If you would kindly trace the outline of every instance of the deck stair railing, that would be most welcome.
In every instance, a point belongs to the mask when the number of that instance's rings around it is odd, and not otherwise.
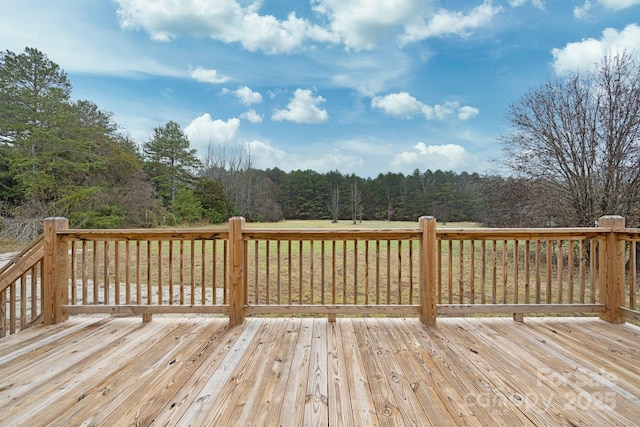
[[[273,229],[248,227],[242,218],[231,218],[228,229],[81,230],[69,228],[66,218],[47,218],[43,235],[0,271],[0,335],[12,334],[37,322],[57,323],[73,315],[141,315],[146,322],[155,314],[229,315],[231,325],[241,323],[247,315],[328,315],[331,320],[339,315],[418,316],[425,324],[434,325],[438,316],[483,315],[510,315],[521,321],[524,315],[568,314],[585,315],[596,313],[607,322],[640,321],[637,246],[640,241],[640,230],[626,228],[622,217],[609,216],[600,218],[598,227],[537,229],[436,229],[435,218],[422,217],[414,229]]]

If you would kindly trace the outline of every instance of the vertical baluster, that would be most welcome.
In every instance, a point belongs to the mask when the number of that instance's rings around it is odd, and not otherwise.
[[[38,265],[37,263],[33,265],[30,272],[31,278],[30,286],[31,284],[31,301],[30,312],[31,310],[30,323],[38,317],[38,308],[37,301],[39,300],[38,293],[38,286],[37,286],[39,278],[38,273]]]
[[[266,276],[264,281],[265,285],[265,303],[270,305],[270,283],[271,285],[270,276],[270,265],[271,261],[270,250],[271,242],[268,240],[264,242],[266,246],[265,251],[265,276]]]
[[[164,286],[163,279],[163,241],[159,240],[158,243],[157,266],[158,288],[158,304],[161,305],[164,303],[164,294],[163,290]],[[168,242],[171,244],[171,241]]]
[[[315,301],[314,288],[315,287],[314,278],[314,242],[312,239],[309,243],[309,265],[308,269],[310,277],[310,299],[309,303],[314,305]]]
[[[260,265],[260,261],[258,258],[260,251],[258,247],[258,241],[254,239],[253,246],[253,290],[254,294],[255,304],[260,304],[260,292],[258,288],[259,284]]]
[[[546,258],[546,264],[547,262],[546,271],[546,303],[549,304],[552,302],[552,253],[553,241],[547,239]]]
[[[563,303],[564,292],[564,241],[558,239],[557,244],[558,248],[557,253],[557,269],[558,291],[558,303],[561,304]]]
[[[486,241],[482,239],[481,244],[481,304],[486,304],[486,278],[487,270],[486,247]]]
[[[459,240],[458,269],[458,283],[459,301],[460,305],[464,303],[464,245],[464,240]]]
[[[174,243],[173,239],[168,241],[169,248],[169,252],[168,281],[168,285],[169,299],[168,303],[171,305],[174,301]]]
[[[21,275],[20,282],[20,316],[19,314],[20,322],[20,330],[24,329],[26,326],[26,322],[27,318],[26,314],[27,300],[27,274],[26,272]]]
[[[332,304],[336,304],[337,283],[336,274],[336,241],[332,239],[332,269],[331,267],[332,275],[332,287],[331,298]]]
[[[81,262],[81,284],[82,290],[81,292],[82,304],[88,304],[87,298],[88,294],[87,290],[88,282],[87,257],[87,244],[86,240],[83,240],[81,249],[82,253]],[[32,281],[34,278],[32,275]]]
[[[146,278],[147,284],[146,282],[147,294],[147,304],[152,304],[152,288],[151,284],[152,280],[152,250],[151,241],[146,241],[146,247],[147,253],[146,266],[147,264],[146,273],[147,277]]]
[[[525,284],[524,282],[525,288],[525,304],[530,304],[530,281],[531,283],[530,276],[530,241],[525,239],[524,246],[525,251],[524,256],[524,266]]]
[[[292,241],[288,239],[288,304],[291,305],[292,303]],[[335,267],[334,270],[335,272]]]
[[[299,283],[298,287],[299,295],[299,304],[303,304],[303,241],[299,239],[298,244],[298,275]]]
[[[142,279],[141,270],[141,243],[138,239],[136,242],[136,304],[142,304],[141,291],[141,277]]]
[[[126,240],[124,243],[125,247],[125,261],[124,265],[125,269],[125,296],[126,304],[131,304],[131,277],[130,273],[131,269],[131,258],[130,241]]]
[[[448,303],[451,304],[453,303],[453,241],[449,239],[447,243],[448,245],[448,255],[447,259],[448,267],[447,281],[448,287]]]
[[[497,240],[492,240],[492,294],[491,303],[496,305],[497,301]]]
[[[375,275],[376,279],[375,290],[376,295],[375,298],[376,304],[380,304],[380,241],[376,239],[375,252],[375,259],[376,267],[375,265],[376,273]]]
[[[414,304],[414,274],[413,251],[414,241],[410,240],[408,242],[408,261],[409,265],[408,270],[409,274],[408,277],[409,281],[408,285],[409,287],[408,304]]]
[[[228,281],[228,256],[229,246],[228,241],[225,240],[223,243],[223,264],[222,262],[223,268],[223,298],[224,304],[228,304],[228,290],[229,286]],[[246,278],[244,283],[247,283]],[[246,250],[245,255],[246,257]]]
[[[344,240],[342,246],[343,246],[342,250],[343,254],[343,289],[342,304],[346,304],[347,302],[347,269],[348,271],[347,264],[347,244],[346,240]]]
[[[365,264],[364,269],[365,267],[364,288],[365,286],[364,293],[364,301],[365,305],[369,305],[369,280],[370,258],[370,241],[366,239],[365,244]]]
[[[322,239],[321,243],[320,252],[321,250],[320,259],[320,267],[321,275],[320,279],[321,283],[321,304],[324,305],[325,303],[325,247],[326,241]]]
[[[536,251],[535,259],[536,265],[536,276],[535,281],[536,279],[535,301],[536,305],[541,303],[541,241],[537,239],[535,245]]]
[[[179,260],[179,285],[180,297],[179,299],[180,305],[184,305],[185,287],[185,261],[184,244],[184,240],[180,240],[179,245],[179,253],[180,251]]]
[[[115,304],[120,304],[120,284],[121,286],[120,277],[120,242],[116,240],[114,243],[114,280]]]
[[[200,303],[205,306],[206,303],[206,288],[207,278],[206,274],[209,263],[207,260],[207,250],[206,252],[207,241],[202,239],[201,244],[200,258],[201,266],[201,271],[200,282],[201,290],[200,288],[201,296]],[[216,261],[214,256],[211,263],[213,268],[215,268],[215,263]],[[216,305],[215,295],[211,303]],[[215,291],[215,279],[214,277],[213,286]]]
[[[585,247],[585,241],[580,239],[579,244],[579,258],[580,280],[579,299],[579,303],[584,304],[585,302],[585,297],[586,275],[586,270]]]
[[[10,334],[16,334],[16,285],[13,281],[9,288],[10,297],[9,318],[9,330]]]
[[[636,270],[636,241],[632,240],[629,243],[629,293],[628,308],[632,310],[636,310],[635,292],[636,286],[637,277]]]
[[[502,267],[503,279],[502,283],[503,295],[503,301],[502,299],[503,304],[508,304],[508,241],[503,239],[502,246]]]
[[[110,246],[108,241],[103,241],[103,279],[104,283],[103,294],[104,304],[107,305],[110,303],[110,279],[109,277],[110,273],[109,246]]]
[[[519,284],[519,240],[514,240],[513,262],[514,290],[513,303],[518,305],[519,301],[519,291],[520,293]]]
[[[191,245],[190,250],[190,304],[194,306],[196,302],[195,299],[196,290],[195,285],[195,273],[196,269],[195,256],[196,249],[195,248],[195,240],[191,240],[190,245]],[[203,269],[205,264],[201,264]],[[204,241],[201,241],[201,244],[204,244]]]
[[[71,261],[70,265],[71,275],[71,296],[70,294],[71,300],[71,304],[74,305],[77,303],[77,280],[76,273],[77,263],[76,259],[77,255],[77,250],[76,241],[71,241]]]
[[[403,293],[402,284],[402,241],[397,241],[397,271],[398,287],[398,291],[397,304],[402,304],[402,291]]]
[[[99,260],[98,253],[98,242],[93,240],[93,258],[92,269],[93,291],[93,304],[98,304],[98,258]]]
[[[281,288],[282,264],[281,259],[282,255],[281,250],[281,240],[277,240],[277,271],[276,290],[277,294],[276,301],[279,306],[281,303]],[[324,251],[324,241],[323,243],[323,253]],[[323,297],[324,299],[324,294]]]
[[[568,303],[573,305],[574,299],[574,274],[575,276],[574,267],[574,240],[568,240],[568,290]]]
[[[387,249],[386,253],[387,261],[387,269],[386,273],[387,277],[386,298],[386,303],[389,304],[391,303],[391,256],[392,258],[391,251],[391,241],[387,239]]]
[[[358,304],[358,241],[354,239],[353,244],[353,256],[354,262],[353,260],[354,268],[353,278],[354,288],[354,298],[353,300],[356,305]]]
[[[4,291],[0,291],[0,338],[4,338],[7,334],[7,315],[6,311],[7,299],[7,293],[9,289],[7,286]]]

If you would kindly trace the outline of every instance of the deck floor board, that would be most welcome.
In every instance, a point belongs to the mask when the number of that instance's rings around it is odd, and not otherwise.
[[[276,426],[325,425],[345,426],[408,425],[528,425],[637,425],[640,421],[640,328],[632,325],[612,325],[595,318],[526,318],[523,324],[504,318],[441,318],[437,328],[425,327],[415,318],[338,318],[334,324],[322,318],[250,318],[238,327],[229,327],[226,318],[157,317],[147,324],[135,318],[74,318],[56,326],[37,326],[0,340],[0,426],[137,425],[272,425]]]

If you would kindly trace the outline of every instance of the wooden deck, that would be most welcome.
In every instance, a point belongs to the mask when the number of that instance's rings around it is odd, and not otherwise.
[[[428,328],[415,319],[339,318],[335,324],[320,318],[250,318],[240,326],[229,328],[227,318],[155,318],[147,324],[135,318],[77,318],[53,326],[36,326],[0,341],[0,425],[181,425],[294,425],[372,426],[377,425],[479,425],[628,426],[640,423],[640,328],[629,324],[613,325],[594,318],[526,318],[524,324],[503,318],[439,319],[437,328]]]

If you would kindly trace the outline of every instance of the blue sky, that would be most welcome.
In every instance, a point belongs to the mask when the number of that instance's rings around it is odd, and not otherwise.
[[[574,70],[583,70],[597,62],[603,53],[623,49],[640,55],[640,0],[463,0],[443,1],[421,0],[115,0],[1,0],[0,49],[21,52],[26,46],[38,48],[66,71],[74,89],[73,99],[90,99],[113,114],[122,131],[141,143],[149,140],[153,128],[172,120],[180,124],[201,156],[246,147],[256,168],[331,170],[373,178],[380,173],[435,169],[484,173],[493,169],[502,152],[498,137],[509,132],[506,108],[529,90]]]

